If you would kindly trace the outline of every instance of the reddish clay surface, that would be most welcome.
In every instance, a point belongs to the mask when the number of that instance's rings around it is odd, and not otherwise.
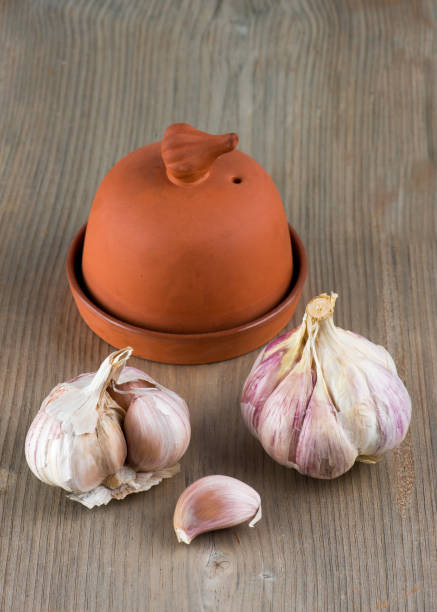
[[[187,364],[208,363],[232,358],[250,351],[264,344],[279,332],[288,322],[294,312],[302,291],[307,273],[307,261],[304,247],[297,233],[290,226],[290,233],[295,265],[291,289],[283,301],[271,311],[259,318],[244,325],[230,329],[216,332],[191,334],[174,334],[154,331],[128,324],[111,316],[96,305],[90,298],[83,286],[81,268],[83,245],[86,225],[78,231],[71,244],[67,259],[67,275],[73,296],[80,313],[87,325],[99,336],[110,344],[118,348],[132,346],[135,355],[151,360],[176,364]]]
[[[293,266],[289,230],[281,199],[270,177],[256,161],[234,148],[238,140],[235,134],[216,136],[202,133],[184,124],[176,124],[167,130],[163,143],[155,143],[136,150],[117,163],[107,174],[97,192],[90,215],[84,243],[82,269],[86,292],[97,307],[122,322],[153,331],[180,334],[215,332],[244,325],[268,313],[284,300],[290,289]]]

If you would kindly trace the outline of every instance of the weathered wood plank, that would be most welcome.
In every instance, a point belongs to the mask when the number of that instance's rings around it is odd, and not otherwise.
[[[82,0],[2,0],[0,13],[0,335],[2,341],[0,439],[0,610],[106,610],[436,610],[436,374],[437,268],[436,135],[437,3],[431,0],[217,0],[91,1]],[[159,138],[169,123],[183,120],[209,131],[238,130],[241,148],[256,158],[272,175],[282,195],[289,218],[306,243],[310,265],[304,296],[292,324],[302,315],[305,300],[322,291],[338,291],[337,323],[388,346],[413,397],[414,415],[410,435],[402,447],[376,466],[359,465],[336,482],[313,481],[274,464],[245,429],[239,413],[238,396],[255,354],[212,366],[175,367],[133,360],[187,399],[192,413],[193,437],[179,476],[142,495],[90,512],[66,500],[62,492],[43,486],[27,470],[23,449],[25,434],[42,398],[56,382],[94,368],[110,349],[86,328],[73,305],[64,273],[65,254],[74,232],[86,219],[95,190],[109,167],[130,150]],[[185,484],[211,472],[234,475],[254,486],[262,494],[264,518],[253,531],[244,526],[199,538],[190,548],[177,544],[170,524],[174,505]]]

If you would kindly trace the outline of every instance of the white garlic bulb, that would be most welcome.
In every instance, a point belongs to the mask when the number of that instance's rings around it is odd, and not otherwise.
[[[336,478],[351,468],[355,461],[374,463],[387,451],[399,445],[407,433],[411,416],[411,401],[407,391],[397,374],[393,360],[385,349],[358,335],[334,326],[333,313],[337,294],[322,294],[309,303],[300,327],[274,340],[259,355],[244,385],[241,401],[242,414],[248,428],[257,437],[268,454],[280,464],[296,469],[303,474],[319,478]]]
[[[130,347],[113,353],[106,358],[96,373],[83,374],[70,381],[57,385],[43,402],[27,434],[25,446],[26,459],[30,468],[37,478],[50,485],[58,486],[71,493],[69,497],[89,507],[108,503],[112,499],[121,499],[130,493],[143,491],[178,472],[179,468],[177,462],[187,448],[190,437],[190,427],[188,409],[183,399],[159,384],[138,369],[124,366],[133,351]],[[126,439],[123,430],[123,422],[132,402],[137,402],[137,396],[116,391],[116,380],[135,388],[149,386],[145,391],[152,390],[154,410],[165,412],[167,419],[160,432],[157,427],[148,432],[147,444],[132,433]],[[145,452],[154,456],[148,467],[126,464],[127,455]],[[168,449],[163,441],[166,434],[166,426]],[[173,429],[178,429],[179,438],[174,434]],[[172,407],[172,412],[167,408],[170,402]]]

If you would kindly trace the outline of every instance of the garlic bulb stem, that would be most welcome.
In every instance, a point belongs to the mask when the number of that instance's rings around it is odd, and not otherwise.
[[[326,319],[333,314],[336,302],[338,295],[332,292],[330,296],[326,294],[322,294],[314,298],[308,303],[306,308],[306,312],[311,319],[318,322],[322,321]]]

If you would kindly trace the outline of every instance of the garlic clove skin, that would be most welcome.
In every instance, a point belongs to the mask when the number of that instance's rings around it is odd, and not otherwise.
[[[124,429],[128,445],[128,464],[138,471],[144,472],[158,470],[175,464],[184,454],[189,444],[190,438],[190,431],[189,420],[185,414],[178,414],[178,410],[165,398],[149,398],[140,396],[135,398],[128,409],[124,423]]]
[[[296,460],[297,447],[307,408],[314,388],[315,378],[311,369],[311,357],[308,344],[300,362],[295,365],[291,371],[278,385],[265,402],[262,410],[259,414],[258,429],[258,437],[265,450],[274,460],[283,465],[297,469]],[[284,422],[290,423],[290,427],[281,427]]]
[[[338,420],[353,444],[357,449],[357,454],[372,455],[379,443],[380,434],[377,415],[374,402],[370,395],[366,377],[360,368],[354,363],[349,362],[347,358],[338,355],[327,361],[325,354],[321,360],[323,365],[326,382],[329,388],[329,393],[338,411]],[[330,376],[332,371],[335,376]]]
[[[75,437],[71,456],[71,472],[75,475],[71,485],[71,492],[84,492],[92,490],[106,478],[122,469],[126,458],[127,452],[126,442],[116,413],[102,414],[97,424],[94,434],[85,434],[83,439]]]
[[[302,474],[313,477],[324,479],[331,479],[342,475],[352,467],[357,457],[357,450],[351,443],[343,429],[339,423],[335,408],[331,402],[324,385],[323,379],[318,378],[315,387],[307,408],[303,425],[299,438],[296,456],[296,463],[298,471]]]
[[[100,400],[108,400],[104,393],[112,380],[116,380],[121,370],[132,353],[132,349],[129,347],[110,354],[102,363],[97,372],[81,375],[66,383],[62,383],[53,389],[50,395],[50,400],[45,406],[46,413],[62,423],[64,430],[72,430],[74,434],[79,435],[87,433],[92,433],[95,429],[100,412],[105,408],[99,404]]]
[[[318,327],[318,335],[316,343],[319,352],[323,350],[325,347],[329,347],[331,351],[342,352],[347,355],[349,362],[353,359],[363,359],[375,361],[395,374],[397,374],[397,369],[391,356],[385,348],[372,342],[356,333],[338,327],[334,325],[332,314],[331,316],[321,322]],[[334,295],[336,300],[336,293]]]
[[[405,387],[399,377],[380,365],[374,363],[365,365],[366,376],[371,398],[377,398],[373,405],[377,418],[380,435],[378,441],[372,448],[360,450],[360,455],[372,455],[379,457],[387,451],[399,446],[406,436],[411,419],[411,399]]]
[[[281,353],[272,353],[268,358],[260,360],[249,375],[244,386],[241,400],[242,412],[246,425],[251,433],[256,436],[259,425],[260,413],[267,399],[275,388],[278,382],[281,362]]]
[[[386,350],[354,334],[348,334],[336,327],[331,319],[321,326],[317,340],[317,350],[326,383],[330,394],[337,408],[339,420],[360,455],[377,457],[399,445],[406,435],[411,418],[411,401],[408,393],[397,373],[392,358]]]
[[[183,399],[175,393],[161,385],[137,369],[126,367],[119,381],[130,378],[127,382],[121,382],[113,387],[111,394],[119,403],[127,404],[127,410],[123,426],[128,448],[127,463],[137,471],[146,472],[159,470],[176,464],[186,451],[190,441],[191,431],[188,407]]]
[[[135,391],[137,390],[141,393],[146,389],[157,390],[162,386],[144,372],[134,367],[126,366],[116,382],[112,384],[108,391],[110,395],[125,412],[127,411],[135,395]]]
[[[239,480],[228,476],[218,475],[211,475],[197,480],[182,493],[177,502],[174,515],[174,528],[178,541],[188,544],[198,535],[205,532],[231,527],[250,520],[249,526],[253,527],[261,518],[261,499],[259,495],[253,488]]]
[[[259,425],[260,413],[266,401],[273,391],[299,358],[301,350],[302,338],[305,332],[305,324],[270,342],[264,350],[260,353],[251,370],[244,385],[241,398],[242,414],[246,424],[251,433],[256,437]]]

